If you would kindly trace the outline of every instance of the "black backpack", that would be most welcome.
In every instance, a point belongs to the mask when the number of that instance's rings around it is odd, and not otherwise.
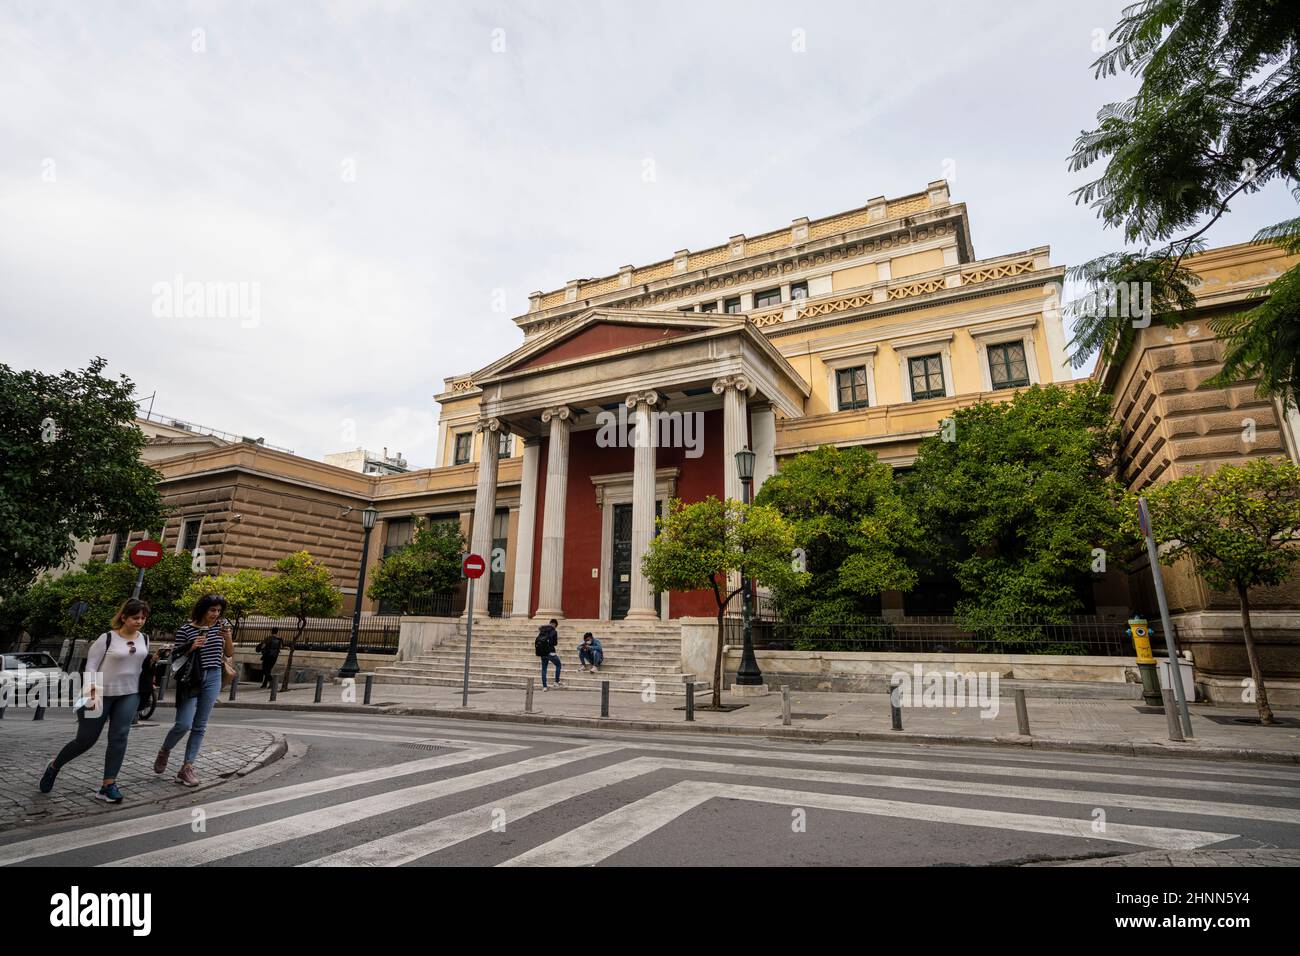
[[[551,652],[551,643],[549,635],[544,632],[538,634],[535,640],[535,655],[540,658],[548,656]]]

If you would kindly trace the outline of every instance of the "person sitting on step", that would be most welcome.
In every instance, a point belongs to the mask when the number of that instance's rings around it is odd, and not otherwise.
[[[585,671],[590,667],[591,672],[598,672],[600,665],[603,661],[603,650],[599,640],[594,638],[591,632],[586,632],[583,636],[582,643],[578,645],[578,653],[581,668]]]

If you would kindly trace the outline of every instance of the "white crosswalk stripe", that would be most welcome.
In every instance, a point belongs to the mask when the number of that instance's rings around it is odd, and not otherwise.
[[[1148,774],[1117,772],[1136,763],[1097,764],[1074,756],[1026,761],[1020,755],[951,753],[943,762],[899,755],[899,750],[825,753],[698,742],[611,740],[499,732],[430,737],[428,724],[307,723],[277,719],[256,725],[288,734],[381,743],[430,744],[455,748],[452,752],[200,804],[209,820],[232,816],[233,830],[194,834],[191,806],[0,845],[0,866],[96,847],[101,866],[199,866],[238,856],[282,847],[277,860],[298,840],[312,837],[319,856],[300,866],[394,866],[438,859],[437,853],[491,833],[498,822],[509,828],[511,837],[483,843],[483,851],[504,866],[598,865],[714,799],[826,810],[883,818],[1064,837],[1098,843],[1185,851],[1231,840],[1259,825],[1300,826],[1300,773],[1250,767],[1235,782],[1211,778],[1229,773],[1211,765],[1153,766]],[[387,815],[483,788],[470,808],[433,811],[415,826],[406,826],[411,814],[385,821]],[[495,795],[492,789],[534,774],[551,774],[535,785]],[[451,770],[451,776],[403,785],[402,777]],[[269,817],[264,810],[306,797],[313,802]],[[597,795],[600,815],[590,818],[574,809]],[[532,849],[515,849],[522,820],[538,821],[523,831]],[[171,829],[167,844],[129,841]],[[383,791],[354,797],[345,790],[385,783]],[[477,769],[470,764],[503,755],[509,762]],[[1094,816],[1098,807],[1111,815],[1099,828]],[[1161,825],[1160,814],[1177,815],[1177,825]],[[1287,804],[1259,802],[1255,797],[1290,798]],[[1224,824],[1207,826],[1190,817],[1216,818]],[[823,792],[817,788],[854,788],[858,793]],[[1258,776],[1278,784],[1251,784]],[[1121,824],[1113,811],[1130,813]]]

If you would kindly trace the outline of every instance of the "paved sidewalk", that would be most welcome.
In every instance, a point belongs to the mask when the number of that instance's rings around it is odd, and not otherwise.
[[[1182,743],[1169,742],[1164,712],[1148,709],[1141,700],[1031,698],[1028,702],[1031,738],[1019,737],[1013,700],[1003,698],[995,716],[983,717],[979,709],[904,708],[904,733],[891,732],[888,694],[791,692],[792,725],[783,727],[780,690],[761,698],[738,698],[724,692],[723,705],[744,705],[723,714],[697,709],[711,700],[708,693],[698,694],[694,725],[684,723],[684,697],[658,694],[653,702],[636,693],[610,693],[610,719],[601,720],[599,691],[535,689],[532,716],[525,715],[523,689],[470,690],[468,711],[462,710],[460,688],[374,683],[371,708],[363,707],[363,682],[357,684],[354,703],[345,701],[342,684],[325,684],[321,705],[313,703],[314,685],[295,685],[270,705],[268,691],[241,684],[238,705],[300,709],[350,709],[504,720],[527,720],[583,726],[623,726],[632,729],[673,729],[821,739],[852,738],[944,743],[997,743],[1053,749],[1300,762],[1300,711],[1274,710],[1281,724],[1269,727],[1238,723],[1255,717],[1254,707],[1192,705],[1193,740]]]
[[[131,732],[126,756],[118,781],[126,800],[120,805],[110,805],[92,798],[103,780],[103,763],[107,742],[107,727],[94,747],[61,769],[53,791],[48,795],[39,793],[38,782],[45,766],[75,734],[76,720],[69,709],[49,709],[43,721],[32,721],[32,711],[10,707],[0,722],[0,830],[75,816],[110,812],[216,786],[235,775],[243,775],[276,759],[283,754],[284,738],[265,731],[210,725],[196,767],[202,786],[188,789],[175,782],[181,755],[175,752],[168,772],[158,777],[152,770],[152,762],[171,723],[171,708],[159,708],[152,721],[138,724]]]
[[[1065,863],[1029,864],[1078,867],[1255,867],[1300,866],[1300,850],[1279,848],[1252,848],[1246,849],[1212,850],[1206,849],[1179,851],[1157,850]]]

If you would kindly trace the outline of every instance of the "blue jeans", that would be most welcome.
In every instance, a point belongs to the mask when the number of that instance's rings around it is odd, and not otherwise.
[[[598,667],[603,661],[603,653],[593,648],[582,647],[579,650],[580,663]]]
[[[107,722],[110,729],[105,759],[104,780],[115,780],[121,768],[126,750],[129,733],[138,707],[138,694],[130,694],[101,698],[99,712],[89,716],[83,711],[79,717],[76,737],[61,750],[53,762],[56,771],[66,764],[94,746]]]
[[[555,678],[557,685],[560,681],[561,665],[561,660],[558,655],[552,653],[541,658],[541,670],[542,684],[544,688],[547,686],[547,662],[553,662],[555,669]]]
[[[222,670],[220,666],[204,668],[201,688],[198,694],[182,698],[178,701],[176,721],[167,734],[162,749],[171,750],[188,731],[189,737],[185,751],[184,763],[193,764],[199,753],[210,714],[221,689]]]

